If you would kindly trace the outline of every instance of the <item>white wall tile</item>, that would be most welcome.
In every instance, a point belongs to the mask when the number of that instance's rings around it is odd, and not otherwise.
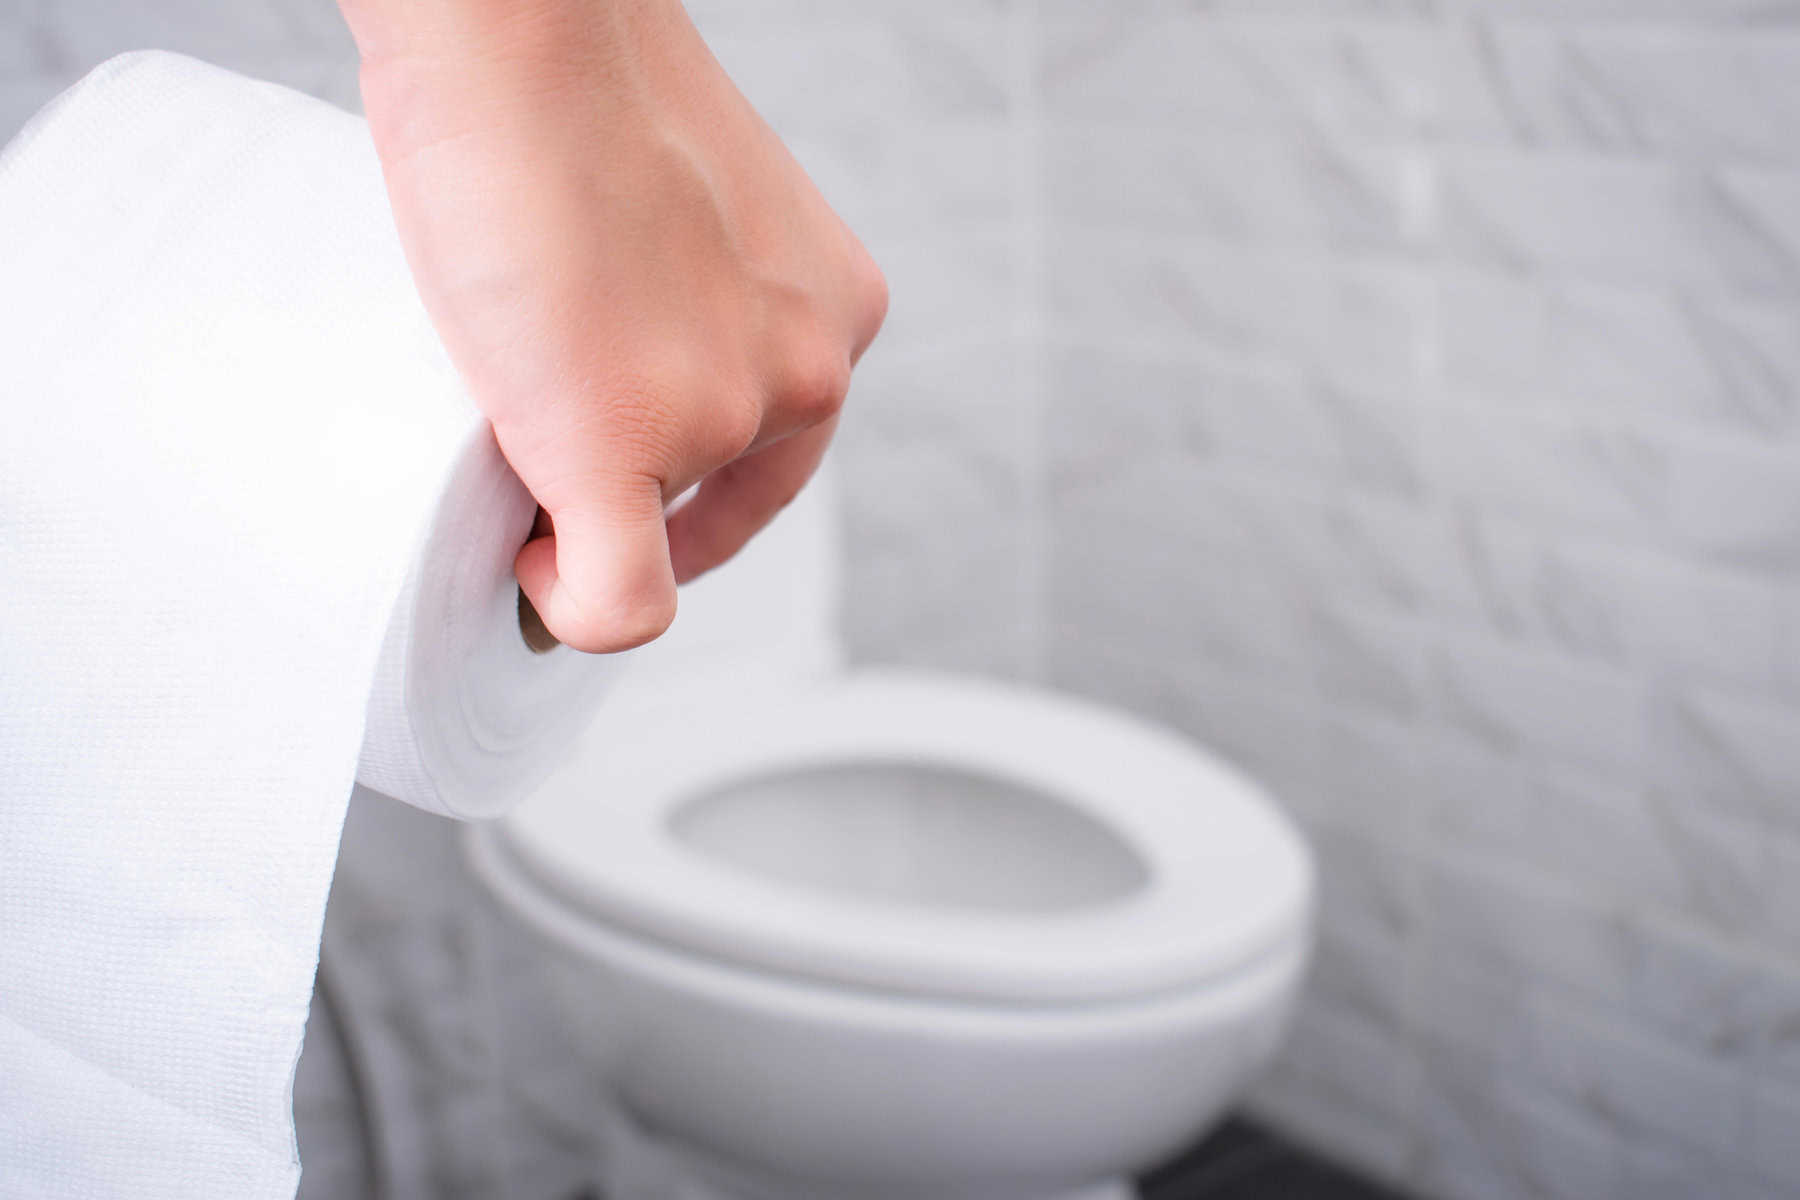
[[[275,0],[244,0],[223,6],[203,0],[161,0],[144,4],[122,4],[112,0],[56,0],[44,5],[41,47],[45,65],[57,70],[82,73],[105,59],[130,50],[153,48],[181,52],[229,66],[279,52],[315,50]]]
[[[1406,1176],[1409,1184],[1428,1194],[1460,1200],[1509,1200],[1530,1191],[1501,1106],[1498,1081],[1489,1063],[1448,1046],[1436,1047],[1422,1058],[1417,1116],[1418,1150]]]
[[[1430,116],[1433,94],[1428,66],[1438,47],[1434,29],[1413,21],[1243,20],[1236,22],[1230,36],[1261,76],[1277,83],[1282,106],[1325,128],[1377,135],[1395,135],[1419,129]]]
[[[1045,137],[1043,166],[1048,216],[1059,224],[1157,230],[1180,236],[1199,235],[1278,245],[1330,247],[1404,254],[1420,247],[1430,184],[1423,156],[1404,147],[1380,142],[1340,141],[1309,133],[1289,140],[1228,133],[1196,138],[1191,132],[1147,131],[1133,125],[1072,125]]]
[[[1370,17],[1422,17],[1435,12],[1438,0],[1210,0],[1206,7],[1223,12],[1270,15],[1288,17],[1298,14],[1341,16],[1348,12]],[[1107,6],[1109,11],[1137,18],[1185,13],[1194,10],[1193,0],[1116,0]],[[1038,0],[1039,11],[1048,17],[1060,19],[1093,14],[1094,6],[1087,0]]]
[[[1428,340],[1435,325],[1430,280],[1419,264],[1383,256],[1344,257],[1310,265],[1322,285],[1315,322],[1297,326],[1306,339],[1293,352],[1324,380],[1346,388],[1386,394],[1398,401],[1412,395],[1430,349]]]
[[[1423,918],[1421,907],[1429,902],[1429,885],[1420,872],[1429,869],[1412,847],[1380,840],[1361,831],[1319,826],[1309,832],[1319,848],[1319,921],[1323,926],[1375,931],[1401,940],[1413,937]]]
[[[1654,1040],[1546,997],[1529,1005],[1524,1056],[1518,1067],[1522,1083],[1545,1086],[1601,1119],[1721,1154],[1734,1153],[1743,1143],[1748,1106],[1743,1076],[1737,1069]]]
[[[1059,628],[1049,644],[1049,680],[1056,686],[1145,715],[1190,736],[1252,775],[1284,810],[1302,820],[1317,820],[1316,733],[1314,712],[1294,690],[1258,674],[1248,677],[1230,675],[1212,665],[1169,654],[1144,655],[1127,636],[1102,637],[1092,630]],[[1079,637],[1081,651],[1070,648]]]
[[[1309,992],[1321,1006],[1357,1015],[1362,1021],[1411,1034],[1414,1006],[1409,984],[1407,937],[1373,923],[1363,926],[1352,920],[1337,920],[1320,928],[1309,980]]]
[[[1220,416],[1213,410],[1234,408],[1245,393],[1261,398],[1276,394],[1276,385],[1244,372],[1222,374],[1203,365],[1113,354],[1097,348],[1063,347],[1046,352],[1050,362],[1044,406],[1044,434],[1054,488],[1069,490],[1141,474],[1146,456],[1168,466],[1202,462],[1212,454]]]
[[[1698,441],[1667,457],[1669,520],[1674,543],[1708,560],[1789,573],[1800,567],[1800,458],[1791,447],[1766,447]]]
[[[888,279],[891,301],[881,340],[870,352],[878,357],[899,359],[964,347],[1002,343],[1014,335],[1021,294],[1020,266],[1010,240],[1000,234],[968,234],[923,240],[873,236],[867,246]]]
[[[1415,1133],[1409,1124],[1381,1114],[1358,1103],[1355,1095],[1323,1087],[1318,1080],[1302,1071],[1277,1068],[1253,1087],[1244,1102],[1252,1115],[1279,1125],[1284,1133],[1334,1159],[1356,1162],[1363,1169],[1396,1182],[1405,1179],[1416,1156]]]
[[[1058,251],[1045,263],[1049,319],[1054,330],[1076,337],[1113,336],[1124,341],[1183,346],[1251,359],[1273,355],[1302,336],[1295,318],[1319,310],[1320,283],[1302,259],[1203,246],[1158,244],[1135,235],[1101,235],[1072,230],[1056,230],[1053,239]]]
[[[1710,927],[1716,936],[1731,940],[1755,938],[1776,946],[1800,944],[1783,940],[1782,930],[1800,895],[1790,891],[1776,860],[1781,844],[1765,826],[1693,802],[1689,794],[1658,782],[1645,788],[1655,829],[1680,864],[1685,894],[1680,905],[1682,913]],[[1784,927],[1800,928],[1800,919]]]
[[[1712,681],[1743,686],[1758,691],[1773,690],[1777,684],[1779,627],[1776,587],[1763,575],[1649,555],[1627,569],[1633,586],[1627,601],[1624,632],[1631,657],[1647,674],[1667,678]]]
[[[836,452],[844,511],[847,588],[843,620],[854,654],[866,659],[986,668],[1010,675],[1028,674],[1036,633],[1019,615],[1028,608],[1034,570],[1027,560],[1034,518],[1027,509],[1029,463],[1023,457],[1025,412],[1013,387],[1021,351],[1015,343],[1001,341],[911,357],[870,355],[855,380]]]
[[[1522,23],[1505,19],[1475,23],[1462,32],[1457,63],[1471,69],[1442,75],[1449,96],[1444,129],[1459,136],[1626,153],[1654,152],[1685,159],[1793,161],[1796,150],[1778,132],[1800,113],[1795,67],[1800,63],[1800,31],[1761,23],[1748,28],[1697,30],[1658,20],[1641,24]],[[1490,7],[1495,17],[1512,16],[1504,7]],[[1701,5],[1668,5],[1693,11]]]
[[[1144,121],[1174,126],[1185,121],[1269,120],[1270,110],[1266,100],[1271,87],[1215,28],[1181,19],[1148,19],[1122,11],[1082,14],[1078,19],[1052,19],[1044,27],[1036,81],[1045,108],[1052,115]]]
[[[1493,394],[1515,394],[1528,403],[1533,394],[1548,390],[1546,378],[1551,328],[1546,288],[1534,280],[1501,270],[1474,266],[1456,266],[1440,271],[1433,282],[1432,302],[1435,314],[1431,364],[1439,380],[1448,385],[1471,387]]]
[[[360,90],[359,61],[353,54],[341,56],[307,55],[277,55],[268,59],[238,64],[238,69],[250,74],[317,97],[349,112],[361,113],[363,109]]]
[[[1630,602],[1635,593],[1633,575],[1614,553],[1597,555],[1546,534],[1536,523],[1490,515],[1474,505],[1462,505],[1453,516],[1449,546],[1434,600],[1458,624],[1577,657],[1620,664],[1627,660],[1626,626]]]
[[[46,65],[42,62],[45,20],[42,0],[7,0],[0,8],[0,77],[13,78],[44,70]]]
[[[1328,495],[1320,507],[1316,544],[1310,547],[1306,560],[1309,580],[1318,594],[1415,613],[1423,610],[1431,590],[1430,578],[1443,536],[1443,523],[1435,511],[1400,498],[1346,493]]]
[[[1329,1092],[1339,1103],[1390,1122],[1403,1123],[1412,1111],[1417,1069],[1411,1050],[1398,1027],[1371,1021],[1328,1004],[1303,1003],[1293,1019],[1288,1042],[1282,1049],[1282,1067],[1303,1077],[1316,1088]]]
[[[1753,1168],[1768,1179],[1793,1188],[1800,1188],[1800,1127],[1800,1089],[1764,1085],[1755,1090],[1749,1141],[1749,1156]]]
[[[1517,1174],[1531,1194],[1571,1200],[1602,1200],[1623,1194],[1618,1142],[1605,1122],[1594,1120],[1572,1105],[1561,1104],[1533,1090],[1503,1083],[1498,1090],[1497,1112],[1493,1118],[1507,1140]]]
[[[1276,490],[1208,473],[1205,460],[1184,455],[1145,453],[1146,460],[1135,469],[1077,475],[1067,472],[1052,476],[1055,486],[1050,501],[1056,524],[1068,524],[1069,533],[1054,528],[1052,534],[1075,549],[1108,552],[1104,543],[1088,540],[1094,535],[1135,539],[1140,551],[1158,550],[1162,557],[1179,559],[1169,569],[1205,573],[1216,559],[1251,563],[1265,576],[1292,569],[1301,550],[1290,529],[1313,514],[1299,506],[1287,505]]]
[[[1429,1066],[1436,1065],[1459,1077],[1480,1074],[1485,1091],[1497,1084],[1499,1067],[1520,1056],[1527,1004],[1533,983],[1527,976],[1477,953],[1443,953],[1417,938],[1410,947],[1409,1024]],[[1425,903],[1431,903],[1428,884]]]
[[[1294,811],[1317,791],[1314,715],[1309,706],[1299,701],[1292,690],[1262,677],[1232,678],[1177,662],[1172,673],[1184,697],[1178,728],[1242,768],[1267,790],[1279,805]]]
[[[1601,540],[1568,537],[1542,527],[1540,522],[1491,515],[1474,506],[1462,506],[1452,524],[1451,550],[1436,598],[1455,622],[1579,658],[1634,668],[1642,677],[1679,682],[1693,680],[1733,683],[1764,691],[1777,687],[1781,619],[1776,588],[1764,575],[1731,567],[1714,567],[1661,551],[1624,549]]]
[[[1727,944],[1700,927],[1652,920],[1632,922],[1627,937],[1630,971],[1629,1005],[1646,1023],[1699,1053],[1738,1064],[1753,1073],[1800,1089],[1800,964],[1770,953]]]
[[[1644,753],[1644,696],[1630,677],[1615,671],[1473,638],[1450,639],[1433,657],[1432,675],[1437,707],[1452,726],[1500,748],[1579,761],[1624,772],[1640,768]]]
[[[1155,537],[1134,536],[1106,518],[1087,519],[1065,509],[1050,554],[1047,582],[1069,634],[1084,630],[1090,638],[1156,636],[1159,647],[1196,665],[1209,664],[1237,674],[1256,674],[1265,678],[1299,679],[1305,666],[1300,638],[1302,614],[1282,580],[1257,564],[1236,565],[1218,558],[1199,560],[1176,553],[1145,555],[1145,541],[1156,542]]]
[[[1800,228],[1788,216],[1797,184],[1791,170],[1681,167],[1653,160],[1457,148],[1444,151],[1439,172],[1439,216],[1447,251],[1465,262],[1553,278],[1617,284],[1691,287],[1706,293],[1793,299],[1800,288],[1800,263],[1795,257]]]
[[[1560,993],[1574,992],[1611,1002],[1625,994],[1625,966],[1616,918],[1565,884],[1534,878],[1505,865],[1485,863],[1465,855],[1436,857],[1425,867],[1421,900],[1423,944],[1429,952],[1486,970],[1553,984]]]
[[[1664,440],[1618,425],[1571,419],[1560,414],[1539,416],[1502,393],[1448,395],[1426,426],[1439,481],[1450,497],[1550,529],[1594,535],[1629,544],[1651,544],[1663,536],[1671,506],[1671,447]]]
[[[1800,943],[1800,839],[1776,838],[1768,849],[1770,863],[1766,887],[1768,901],[1764,910],[1767,914],[1767,924],[1772,934],[1772,944],[1789,950],[1788,961],[1793,961],[1792,948]]]
[[[68,82],[58,78],[0,74],[0,146],[10,139],[22,126]]]
[[[1134,234],[1102,234],[1076,229],[1056,229],[1052,238],[1058,249],[1046,265],[1049,322],[1058,337],[1104,337],[1151,348],[1176,346],[1254,363],[1285,362],[1298,364],[1326,383],[1399,398],[1413,379],[1425,335],[1430,292],[1424,275],[1415,264],[1363,258],[1323,262],[1297,251],[1248,250],[1215,241],[1168,244]]]
[[[1345,451],[1323,418],[1322,408],[1332,400],[1327,391],[1289,373],[1264,372],[1260,375],[1217,372],[1202,395],[1217,455],[1235,463],[1312,476],[1329,473],[1342,477],[1347,468]]]
[[[941,14],[848,26],[805,23],[723,27],[708,37],[709,46],[746,96],[778,132],[787,135],[849,126],[879,131],[915,122],[948,119],[992,119],[1005,115],[1010,102],[1004,53],[996,53],[1008,37],[1006,21],[994,16],[949,17]]]
[[[291,33],[294,47],[314,56],[354,61],[357,55],[354,43],[336,0],[272,0]]]
[[[1796,702],[1800,702],[1800,580],[1780,580],[1775,583],[1778,612],[1778,641],[1776,659],[1779,686],[1784,695]]]
[[[1785,1200],[1793,1194],[1790,1188],[1774,1185],[1751,1174],[1741,1155],[1728,1155],[1705,1152],[1655,1136],[1627,1136],[1621,1148],[1624,1194],[1634,1200],[1688,1200],[1699,1195],[1720,1200]]]
[[[784,141],[836,212],[877,251],[885,242],[1003,228],[1015,209],[1013,149],[1009,125],[1003,120],[932,120],[871,130],[868,124],[846,123],[843,127],[793,130]]]
[[[1800,170],[1743,166],[1723,167],[1703,176],[1683,171],[1678,184],[1686,229],[1721,266],[1724,275],[1744,291],[1791,298],[1800,274],[1800,218],[1794,210],[1800,199]]]
[[[684,6],[705,35],[716,36],[738,24],[756,27],[787,25],[803,28],[855,26],[901,19],[925,22],[944,22],[972,16],[1002,16],[1009,0],[861,0],[851,5],[838,0],[687,0]]]
[[[1800,18],[1800,5],[1788,0],[1461,0],[1461,10],[1523,21],[1552,21],[1586,25],[1674,24],[1692,30],[1720,24],[1740,24],[1749,28],[1788,26]]]
[[[1436,728],[1423,744],[1415,743],[1424,782],[1422,832],[1436,850],[1462,851],[1519,863],[1529,862],[1537,845],[1535,834],[1541,820],[1542,802],[1534,786],[1527,761],[1510,749],[1464,732]]]
[[[1759,432],[1783,433],[1795,426],[1794,386],[1800,373],[1800,336],[1785,305],[1754,301],[1720,300],[1704,304],[1658,291],[1571,283],[1554,289],[1549,299],[1546,380],[1569,405],[1627,417],[1668,418]]]
[[[1052,503],[1060,521],[1108,522],[1110,528],[1139,535],[1142,548],[1162,547],[1165,556],[1193,556],[1187,569],[1227,574],[1236,564],[1284,582],[1297,608],[1310,596],[1332,596],[1349,603],[1367,601],[1373,609],[1416,607],[1426,551],[1407,543],[1428,539],[1421,516],[1406,505],[1307,485],[1309,477],[1277,471],[1220,471],[1216,439],[1202,456],[1141,448],[1134,466],[1108,474],[1054,474]]]
[[[1431,777],[1417,753],[1417,730],[1411,722],[1348,710],[1328,715],[1321,723],[1318,742],[1319,770],[1328,792],[1322,797],[1327,818],[1334,824],[1365,831],[1386,840],[1400,842],[1418,835],[1426,820]]]
[[[1434,44],[1430,29],[1412,22],[1368,22],[1255,17],[1148,17],[1123,5],[1047,21],[1039,84],[1049,111],[1057,115],[1138,119],[1160,125],[1224,123],[1279,126],[1297,121],[1364,136],[1391,136],[1419,126],[1428,115],[1430,99],[1428,64]]]
[[[1307,614],[1306,635],[1311,648],[1313,680],[1322,695],[1335,704],[1354,711],[1366,709],[1402,718],[1419,715],[1426,703],[1429,648],[1409,621],[1384,614],[1371,614],[1346,605],[1313,604]]]
[[[1618,282],[1672,282],[1677,265],[1670,250],[1679,244],[1673,182],[1666,171],[1654,164],[1459,148],[1443,152],[1438,199],[1442,233],[1448,253],[1469,262],[1520,273],[1527,271]]]
[[[1666,697],[1657,706],[1654,764],[1665,787],[1692,803],[1714,811],[1729,812],[1760,827],[1781,829],[1800,836],[1800,706],[1776,705],[1722,691],[1696,689],[1681,695]]]

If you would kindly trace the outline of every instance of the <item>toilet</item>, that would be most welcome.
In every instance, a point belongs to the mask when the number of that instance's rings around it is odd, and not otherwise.
[[[1310,951],[1313,868],[1304,842],[1255,782],[1185,739],[1117,711],[1037,690],[937,673],[844,669],[831,604],[837,590],[829,486],[814,486],[743,556],[686,591],[674,634],[637,656],[580,751],[510,817],[468,831],[469,860],[507,920],[542,949],[546,986],[614,1112],[601,1132],[603,1193],[619,1200],[1125,1200],[1132,1175],[1200,1137],[1258,1074],[1278,1045]]]

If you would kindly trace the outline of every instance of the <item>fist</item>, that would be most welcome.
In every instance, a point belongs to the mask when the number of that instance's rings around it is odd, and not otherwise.
[[[886,286],[870,256],[724,74],[678,5],[666,0],[488,5],[469,0],[437,6],[344,5],[363,53],[362,92],[401,238],[426,308],[507,458],[544,512],[514,564],[520,587],[554,637],[585,652],[619,651],[656,638],[674,619],[677,585],[725,561],[799,492],[825,452],[855,364],[883,322]],[[693,500],[667,516],[669,501],[698,484]]]

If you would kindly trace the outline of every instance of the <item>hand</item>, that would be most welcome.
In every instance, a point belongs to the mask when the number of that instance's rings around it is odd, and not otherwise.
[[[363,56],[362,93],[402,241],[426,308],[510,463],[549,517],[515,559],[517,580],[551,634],[592,653],[625,649],[658,637],[674,617],[677,585],[725,561],[799,491],[824,453],[856,362],[885,317],[886,287],[874,262],[722,71],[675,0],[342,0]],[[665,520],[667,502],[698,482],[695,498]]]

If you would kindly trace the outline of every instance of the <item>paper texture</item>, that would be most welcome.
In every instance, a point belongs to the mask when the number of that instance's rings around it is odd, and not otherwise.
[[[109,61],[36,118],[0,156],[0,928],[0,1195],[267,1198],[293,1194],[298,1177],[289,1100],[343,812],[354,781],[449,815],[492,815],[528,790],[591,715],[613,663],[563,650],[533,656],[518,635],[511,561],[535,509],[462,389],[412,289],[364,123],[317,101],[172,55],[146,53]]]

